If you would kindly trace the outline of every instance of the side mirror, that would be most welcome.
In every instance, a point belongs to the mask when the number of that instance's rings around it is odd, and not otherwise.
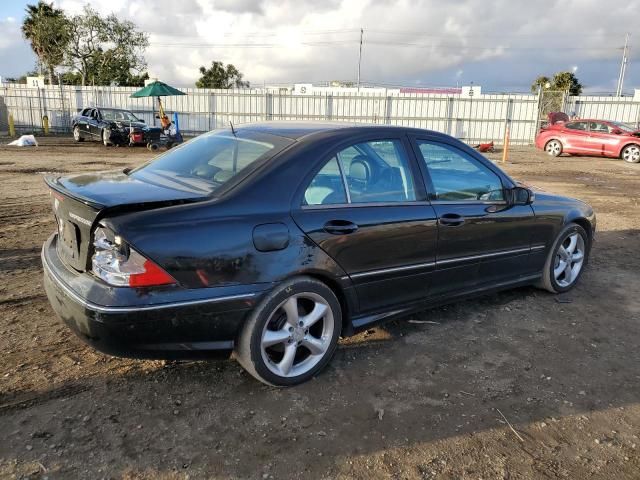
[[[511,200],[512,205],[527,205],[532,204],[535,198],[535,194],[529,189],[521,186],[517,186],[511,189]]]
[[[620,135],[623,133],[622,130],[618,129],[619,128],[614,128],[612,131],[613,134]]]
[[[137,120],[142,123],[146,123],[145,120],[140,118],[140,119]]]

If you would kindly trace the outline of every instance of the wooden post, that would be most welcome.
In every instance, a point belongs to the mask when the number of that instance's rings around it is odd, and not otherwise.
[[[48,135],[49,133],[49,120],[47,115],[44,115],[42,118],[42,122],[44,133],[44,135]]]
[[[15,126],[14,118],[12,113],[9,113],[8,122],[9,132],[9,136],[12,137],[16,137]]]
[[[508,124],[506,125],[505,132],[502,159],[502,163],[506,163],[508,160],[508,154],[510,138],[510,128]]]

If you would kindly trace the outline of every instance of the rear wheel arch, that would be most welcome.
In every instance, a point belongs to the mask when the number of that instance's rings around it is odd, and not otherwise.
[[[342,330],[341,334],[348,336],[352,329],[351,317],[356,308],[354,304],[355,299],[349,297],[337,280],[329,274],[319,271],[314,270],[312,271],[299,272],[282,279],[278,284],[286,282],[294,278],[307,277],[325,284],[334,294],[338,299],[342,312]]]
[[[235,344],[234,355],[246,371],[264,383],[275,386],[291,386],[310,379],[322,371],[333,357],[341,331],[343,313],[338,299],[332,289],[325,283],[303,272],[284,279],[262,297],[246,319]],[[286,334],[289,338],[278,336],[265,344],[265,332],[275,313],[286,301],[300,298],[321,303],[331,309],[315,319],[303,333],[298,330],[304,328],[303,317],[294,314],[294,322]],[[317,333],[322,333],[324,340],[320,347],[325,347],[318,352],[310,351],[311,356],[316,355],[302,372],[296,372],[290,369],[298,357],[291,357],[287,344],[291,344],[296,355],[298,346],[302,345],[307,348],[308,335],[316,338],[311,340],[319,340]],[[286,349],[280,360],[265,357],[277,352],[264,351],[276,344],[284,344]],[[322,319],[322,332],[311,333],[311,325]],[[269,329],[273,332],[283,332],[284,326]],[[312,357],[300,358],[300,366]],[[286,362],[287,366],[285,371],[280,371],[279,367]],[[290,320],[290,312],[286,311],[286,321]],[[280,322],[281,318],[275,317],[276,322]],[[287,355],[290,361],[285,361]],[[273,369],[273,362],[277,368]]]
[[[349,299],[343,288],[339,283],[339,282],[327,275],[316,273],[307,273],[308,276],[322,282],[332,290],[338,299],[342,310],[342,333],[347,334],[352,330],[351,318],[356,306],[352,305],[354,299]]]

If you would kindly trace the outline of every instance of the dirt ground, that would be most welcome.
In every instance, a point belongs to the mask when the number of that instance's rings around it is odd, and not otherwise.
[[[41,245],[55,227],[42,175],[47,172],[69,172],[118,168],[137,164],[153,156],[144,149],[110,148],[88,143],[77,145],[54,137],[37,148],[0,147],[0,473],[0,478],[127,478],[242,478],[437,479],[640,478],[640,192],[640,167],[617,160],[576,157],[552,159],[531,148],[516,148],[505,168],[513,177],[546,189],[590,201],[598,215],[598,233],[591,261],[579,285],[570,293],[558,297],[532,288],[523,288],[423,312],[406,320],[399,320],[342,342],[330,367],[310,383],[290,389],[269,388],[255,381],[233,361],[168,363],[111,358],[87,348],[54,315],[42,290],[40,255]]]

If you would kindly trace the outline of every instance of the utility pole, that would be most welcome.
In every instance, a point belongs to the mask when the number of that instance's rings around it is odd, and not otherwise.
[[[359,93],[360,87],[361,64],[362,57],[363,35],[363,28],[361,28],[360,31],[359,55],[358,61],[357,82],[357,87]]]
[[[625,44],[624,46],[619,76],[616,92],[616,96],[620,97],[622,94],[625,74],[628,61],[629,39],[629,33],[625,33]]]

